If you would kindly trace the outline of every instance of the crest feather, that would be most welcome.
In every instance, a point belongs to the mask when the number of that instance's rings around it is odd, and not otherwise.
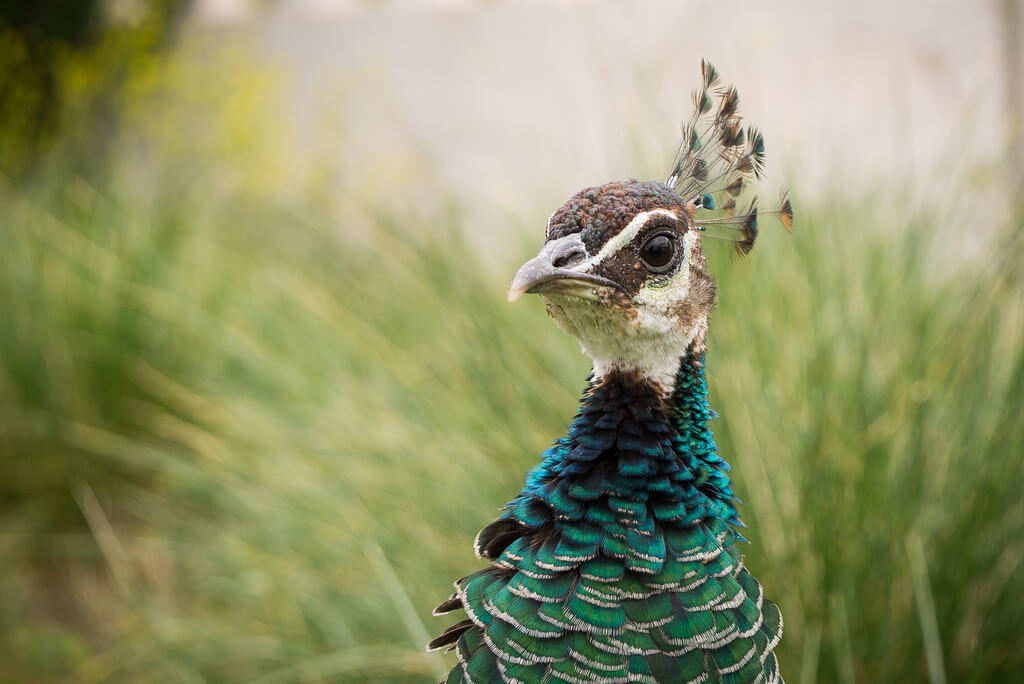
[[[693,94],[694,112],[683,128],[683,136],[666,183],[700,210],[695,222],[702,231],[714,227],[706,236],[735,242],[738,254],[745,255],[752,249],[758,233],[757,220],[759,213],[756,196],[744,212],[736,214],[737,197],[751,185],[750,181],[760,179],[765,169],[765,144],[763,134],[753,126],[744,128],[739,111],[739,94],[734,86],[722,86],[716,69],[708,61],[701,61],[702,85]],[[787,231],[792,231],[793,211],[787,192],[783,191],[779,209],[764,213],[777,215]]]

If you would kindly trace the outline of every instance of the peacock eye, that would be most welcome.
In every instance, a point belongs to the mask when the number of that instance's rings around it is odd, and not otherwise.
[[[661,233],[648,239],[643,245],[639,253],[640,258],[648,269],[654,272],[665,272],[674,261],[676,250],[676,242],[668,235]]]

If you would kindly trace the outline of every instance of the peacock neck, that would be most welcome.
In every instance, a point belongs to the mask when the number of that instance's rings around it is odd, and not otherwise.
[[[566,437],[557,441],[530,475],[525,489],[511,508],[526,512],[521,502],[543,500],[555,520],[595,522],[622,521],[622,510],[634,511],[638,519],[676,525],[712,518],[740,526],[727,465],[718,455],[708,422],[714,415],[708,405],[703,353],[690,352],[681,358],[675,385],[671,392],[640,374],[620,371],[610,372],[589,385]],[[533,515],[517,515],[525,524],[531,524]]]
[[[670,403],[674,426],[682,441],[682,448],[677,450],[687,469],[695,475],[695,488],[713,502],[716,516],[729,523],[742,526],[735,504],[739,502],[733,492],[729,476],[730,464],[719,456],[709,423],[717,414],[709,407],[703,340],[701,340],[700,353],[690,350],[681,358]]]

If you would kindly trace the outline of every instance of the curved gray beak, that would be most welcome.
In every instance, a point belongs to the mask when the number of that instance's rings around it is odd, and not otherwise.
[[[536,257],[526,262],[516,273],[511,284],[508,296],[509,301],[516,301],[523,293],[554,293],[571,295],[584,298],[596,299],[595,288],[619,288],[615,282],[602,277],[574,270],[586,257],[586,250],[578,234],[573,234],[547,242]]]

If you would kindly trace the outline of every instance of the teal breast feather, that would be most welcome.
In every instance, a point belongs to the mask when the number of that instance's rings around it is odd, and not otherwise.
[[[666,403],[644,379],[614,374],[589,387],[567,437],[559,440],[529,474],[526,487],[477,538],[478,552],[494,564],[457,582],[454,596],[438,608],[439,613],[463,608],[468,617],[433,642],[435,649],[454,643],[459,662],[448,682],[627,682],[778,681],[774,647],[781,635],[782,619],[776,606],[764,598],[760,585],[743,566],[734,525],[739,525],[726,463],[719,457],[707,423],[710,418],[702,357],[684,358],[672,400]]]

